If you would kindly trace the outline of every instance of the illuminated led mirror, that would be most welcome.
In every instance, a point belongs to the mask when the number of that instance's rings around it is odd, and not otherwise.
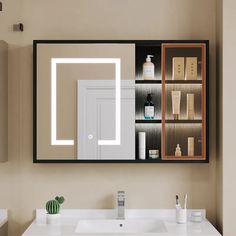
[[[122,160],[135,160],[135,49],[134,44],[85,43],[72,41],[34,41],[34,76],[35,102],[34,113],[35,117],[34,144],[34,162],[58,161],[63,162],[70,162]]]

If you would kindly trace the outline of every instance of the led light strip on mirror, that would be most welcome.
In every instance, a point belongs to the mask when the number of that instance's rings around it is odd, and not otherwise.
[[[74,145],[74,140],[64,140],[66,139],[61,140],[57,139],[57,64],[115,64],[115,104],[116,118],[115,122],[116,126],[115,131],[115,140],[98,140],[98,145],[120,145],[120,132],[121,134],[120,127],[120,105],[121,101],[120,94],[120,86],[121,81],[120,66],[120,58],[52,58],[51,61],[51,145]]]

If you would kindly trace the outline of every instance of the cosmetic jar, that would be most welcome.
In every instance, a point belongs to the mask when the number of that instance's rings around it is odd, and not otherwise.
[[[193,211],[191,214],[191,221],[193,222],[197,222],[198,223],[202,222],[202,212],[200,211]]]
[[[155,159],[159,158],[159,150],[149,150],[149,158],[151,159]]]

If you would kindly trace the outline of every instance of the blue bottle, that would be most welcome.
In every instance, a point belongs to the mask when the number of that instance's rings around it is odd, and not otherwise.
[[[144,118],[148,120],[154,119],[155,109],[153,101],[152,103],[152,98],[151,94],[148,94],[146,100],[144,104]]]

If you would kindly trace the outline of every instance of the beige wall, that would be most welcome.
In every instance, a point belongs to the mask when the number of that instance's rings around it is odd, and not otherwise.
[[[31,222],[34,216],[33,209],[44,207],[45,201],[57,194],[63,194],[67,200],[64,205],[65,208],[109,208],[114,207],[114,193],[119,189],[124,189],[127,193],[127,208],[172,208],[174,204],[174,197],[176,193],[182,194],[186,192],[189,194],[189,207],[200,208],[206,208],[208,216],[212,223],[216,224],[216,159],[215,142],[216,112],[215,108],[216,88],[215,57],[216,49],[215,0],[149,0],[145,1],[141,0],[47,0],[3,0],[4,12],[0,13],[0,34],[2,39],[10,43],[9,62],[9,163],[0,164],[0,207],[9,208],[10,212],[9,227],[10,235],[17,236],[21,234]],[[210,39],[210,160],[210,164],[167,164],[155,165],[143,164],[139,165],[99,164],[32,164],[32,50],[31,45],[33,39]],[[23,33],[10,31],[12,24],[21,21],[26,25]]]
[[[0,90],[0,108],[1,106],[0,118],[0,162],[4,162],[7,161],[8,151],[7,141],[8,139],[8,99],[8,92],[7,94],[8,88],[8,46],[6,42],[0,40],[0,85],[1,83]]]
[[[8,234],[8,224],[4,224],[0,229],[0,235],[3,236],[7,236]]]
[[[217,156],[216,154],[217,168],[217,179],[216,188],[217,192],[216,197],[216,201],[217,205],[216,210],[216,224],[218,229],[223,233],[223,176],[223,145],[222,141],[223,121],[223,112],[222,93],[223,77],[222,72],[223,74],[222,55],[222,12],[222,0],[217,0],[217,10],[216,15],[217,13],[216,26],[216,70],[217,90],[216,88],[217,94],[217,98],[216,100],[218,107],[216,115],[217,119],[216,120],[217,130],[216,137],[216,148]]]
[[[222,30],[223,38],[223,80],[222,84],[223,88],[223,155],[224,159],[223,160],[223,230],[224,236],[236,235],[236,227],[234,213],[236,209],[236,204],[234,204],[236,197],[236,184],[235,177],[236,179],[235,168],[236,163],[235,154],[235,124],[236,116],[235,105],[232,110],[232,105],[235,100],[235,91],[234,89],[236,85],[235,76],[235,57],[236,49],[235,45],[236,39],[235,25],[236,17],[236,2],[233,0],[223,0],[223,32]]]

